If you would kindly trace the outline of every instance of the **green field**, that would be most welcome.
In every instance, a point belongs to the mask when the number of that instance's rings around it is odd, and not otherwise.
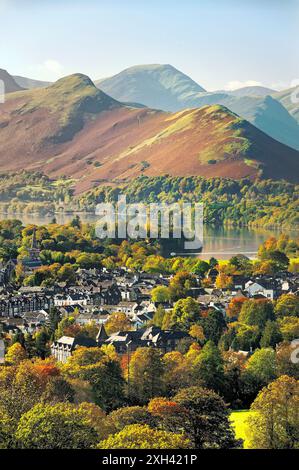
[[[244,440],[243,446],[246,450],[248,447],[248,443],[246,439],[247,424],[246,421],[247,419],[253,412],[249,410],[239,410],[237,411],[233,411],[230,416],[230,419],[232,423],[233,427],[235,431],[236,438],[240,439],[240,438]]]

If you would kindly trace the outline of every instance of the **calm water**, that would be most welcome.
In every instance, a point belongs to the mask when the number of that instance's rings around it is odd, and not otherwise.
[[[203,259],[208,259],[212,256],[222,259],[227,259],[236,254],[242,253],[251,258],[255,258],[259,245],[262,243],[270,236],[279,236],[281,230],[256,229],[244,228],[229,228],[231,227],[220,228],[204,227],[204,246],[201,254],[197,256]],[[54,216],[44,217],[29,215],[19,215],[14,217],[21,220],[25,224],[31,224],[33,223],[38,225],[50,223]],[[61,224],[69,222],[74,218],[74,214],[59,214],[55,216],[57,223]],[[81,220],[85,222],[94,222],[97,217],[93,214],[79,214]],[[298,231],[292,231],[287,233],[292,237],[298,238]],[[13,216],[6,216],[1,213],[0,219],[13,218]]]

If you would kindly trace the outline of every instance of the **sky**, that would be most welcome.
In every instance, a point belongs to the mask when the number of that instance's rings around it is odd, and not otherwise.
[[[248,85],[265,85],[279,90],[299,84],[299,0],[122,0],[0,0],[0,67],[12,74],[43,80],[53,81],[63,76],[78,72],[86,74],[94,80],[113,75],[128,67],[139,64],[168,63],[187,74],[207,90],[232,89]]]

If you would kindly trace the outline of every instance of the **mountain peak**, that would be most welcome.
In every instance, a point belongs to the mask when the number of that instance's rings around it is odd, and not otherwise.
[[[112,77],[96,81],[96,85],[105,92],[116,99],[123,102],[134,102],[141,103],[152,108],[167,110],[178,110],[185,107],[186,99],[190,94],[196,94],[204,92],[204,89],[189,77],[170,64],[147,64],[130,67]]]
[[[80,73],[76,73],[71,75],[63,77],[50,86],[52,89],[63,90],[65,89],[68,93],[71,93],[75,91],[79,91],[86,87],[89,87],[96,88],[94,84],[90,78],[86,75]]]

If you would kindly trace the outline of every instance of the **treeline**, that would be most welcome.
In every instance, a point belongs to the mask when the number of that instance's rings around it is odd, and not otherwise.
[[[86,210],[92,210],[96,203],[107,201],[116,202],[119,194],[126,194],[129,202],[163,202],[167,203],[180,202],[204,202],[205,223],[212,225],[242,225],[270,227],[274,226],[295,227],[299,225],[298,206],[298,186],[284,181],[260,180],[253,181],[249,179],[236,180],[225,178],[205,178],[196,176],[184,177],[163,176],[155,177],[140,176],[122,187],[102,186],[94,189],[81,196],[79,200],[80,208]]]
[[[259,179],[254,181],[249,179],[236,180],[227,178],[205,178],[197,176],[183,177],[172,177],[168,175],[156,177],[141,176],[127,183],[116,186],[106,185],[99,186],[79,196],[74,196],[73,188],[75,181],[65,178],[54,180],[39,172],[23,172],[11,174],[0,174],[0,210],[5,213],[37,213],[41,215],[54,214],[58,209],[71,211],[94,212],[96,204],[100,202],[116,202],[119,194],[126,194],[129,202],[162,202],[166,203],[181,202],[203,202],[205,223],[211,225],[221,225],[278,227],[293,228],[299,226],[298,205],[298,186],[284,181],[276,181]]]

